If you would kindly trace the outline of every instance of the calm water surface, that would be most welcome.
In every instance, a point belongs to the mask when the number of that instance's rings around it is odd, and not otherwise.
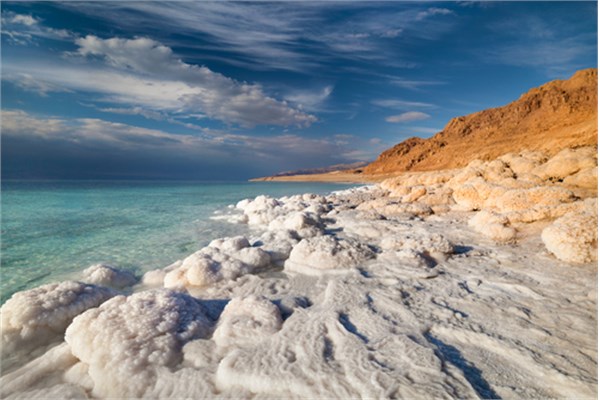
[[[350,187],[351,185],[311,183],[276,183],[272,182],[250,183],[246,182],[236,183],[177,182],[79,181],[3,181],[1,197],[1,252],[0,277],[1,303],[17,291],[68,277],[95,263],[101,262],[132,270],[139,275],[145,271],[165,266],[201,248],[217,237],[247,233],[247,227],[209,219],[214,212],[245,198],[266,194],[276,197],[309,192],[321,194]]]

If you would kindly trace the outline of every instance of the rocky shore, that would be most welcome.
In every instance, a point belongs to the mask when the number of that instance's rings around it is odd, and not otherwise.
[[[140,397],[163,398],[349,398],[594,398],[597,394],[597,151],[594,146],[563,150],[549,159],[542,153],[527,151],[486,162],[477,160],[460,169],[403,174],[378,184],[320,196],[309,194],[276,199],[264,196],[243,200],[213,217],[252,227],[252,235],[216,239],[201,250],[165,268],[146,273],[141,279],[107,265],[92,266],[72,281],[46,285],[16,294],[2,306],[2,373],[0,393],[4,398],[77,398]]]

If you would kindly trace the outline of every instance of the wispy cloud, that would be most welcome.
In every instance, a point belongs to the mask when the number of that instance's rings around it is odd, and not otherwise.
[[[426,19],[433,16],[440,15],[449,15],[454,14],[454,12],[450,10],[445,8],[431,7],[426,10],[418,12],[415,19],[419,21]]]
[[[435,104],[423,102],[408,101],[397,99],[375,99],[370,102],[376,106],[385,108],[396,109],[422,108],[436,108]]]
[[[195,113],[200,111],[209,117],[230,124],[237,124],[248,127],[259,125],[308,126],[318,120],[315,116],[306,113],[266,94],[260,85],[236,81],[202,66],[187,64],[175,55],[170,48],[148,38],[125,39],[121,38],[102,39],[92,35],[74,40],[79,48],[69,56],[79,56],[89,60],[89,64],[70,64],[35,63],[10,64],[5,67],[8,73],[6,78],[24,86],[23,76],[29,76],[54,87],[103,93],[106,101],[138,107],[144,107],[154,111],[174,112],[183,110]]]
[[[161,31],[175,30],[197,38],[195,48],[208,51],[208,56],[233,65],[262,70],[282,69],[304,73],[329,64],[332,59],[341,59],[371,62],[375,60],[386,65],[411,68],[417,64],[399,54],[398,38],[408,41],[415,39],[434,39],[445,32],[449,25],[448,16],[453,13],[448,9],[392,3],[378,6],[364,2],[288,2],[264,4],[249,2],[183,2],[167,3],[153,2],[93,3],[68,2],[61,5],[97,17],[103,18],[120,27],[135,26],[146,26],[146,33],[160,35]],[[332,12],[342,10],[347,14],[345,19],[330,19]],[[228,58],[219,56],[219,51],[229,52]]]
[[[406,89],[415,90],[419,90],[424,87],[442,85],[446,83],[441,81],[425,80],[414,80],[406,79],[395,77],[390,77],[389,83],[395,86]]]
[[[563,75],[586,66],[578,62],[586,55],[597,53],[597,25],[593,28],[589,26],[585,27],[565,21],[562,16],[554,16],[550,18],[544,18],[534,15],[515,15],[515,17],[490,24],[489,28],[498,42],[493,44],[485,51],[479,52],[480,57],[489,63],[529,67],[545,70],[547,74],[554,77]],[[590,9],[595,15],[597,10],[590,1]]]
[[[50,92],[71,92],[67,89],[46,81],[38,79],[27,73],[15,73],[13,74],[7,74],[1,78],[6,81],[11,82],[24,90],[36,93],[43,97],[47,97]]]
[[[313,111],[323,111],[323,104],[329,97],[332,93],[334,88],[331,84],[321,89],[314,91],[298,90],[291,92],[284,96],[285,100],[297,105],[304,110]]]
[[[401,114],[390,116],[385,119],[387,122],[394,123],[402,123],[414,121],[427,119],[431,117],[430,115],[422,112],[414,111],[406,112]]]
[[[36,38],[52,39],[57,40],[68,40],[73,37],[72,33],[64,29],[56,29],[43,25],[39,19],[31,15],[3,11],[1,15],[1,34],[6,36],[11,43],[19,45],[26,45],[34,42]]]

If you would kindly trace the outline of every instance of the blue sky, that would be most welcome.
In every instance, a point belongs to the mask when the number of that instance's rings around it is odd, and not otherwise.
[[[597,66],[597,2],[240,2],[95,2],[2,2],[2,177],[45,179],[174,179],[237,180],[289,170],[375,159],[381,151],[411,136],[428,137],[441,130],[451,118],[511,102],[530,88],[551,80],[567,78],[579,69]]]

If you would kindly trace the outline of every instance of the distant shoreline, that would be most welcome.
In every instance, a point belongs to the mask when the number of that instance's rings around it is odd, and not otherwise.
[[[379,175],[367,175],[360,173],[356,173],[344,171],[335,171],[333,172],[318,174],[305,174],[281,176],[274,176],[254,178],[249,180],[251,182],[266,182],[270,181],[281,182],[316,182],[339,183],[377,183],[394,176],[400,175],[400,173],[385,174]]]

